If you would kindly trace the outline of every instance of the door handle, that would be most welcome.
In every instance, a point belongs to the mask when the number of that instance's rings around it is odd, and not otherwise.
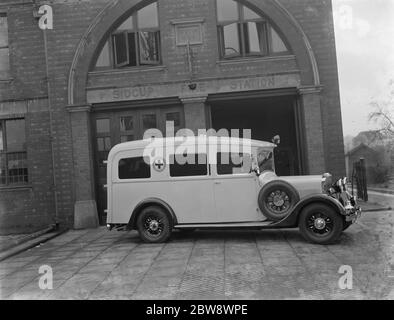
[[[215,182],[215,185],[220,185],[222,183],[220,182]]]

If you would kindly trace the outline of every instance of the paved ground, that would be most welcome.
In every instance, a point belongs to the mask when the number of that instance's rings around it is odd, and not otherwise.
[[[135,232],[108,232],[103,228],[86,231],[70,231],[40,246],[8,259],[0,263],[0,298],[5,299],[288,299],[374,299],[379,298],[394,299],[394,211],[366,213],[359,222],[342,235],[339,243],[331,246],[322,246],[306,243],[301,237],[297,230],[251,232],[247,231],[198,231],[188,235],[174,234],[171,241],[165,244],[142,244]],[[39,290],[39,267],[43,265],[50,265],[53,270],[53,290]],[[350,265],[353,269],[353,290],[341,290],[337,283],[341,276],[338,272],[341,265]]]

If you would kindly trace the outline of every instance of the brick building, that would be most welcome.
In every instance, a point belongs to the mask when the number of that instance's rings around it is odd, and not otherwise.
[[[277,134],[281,134],[281,145],[276,154],[278,170],[281,175],[318,174],[328,171],[336,175],[344,175],[345,169],[335,44],[331,1],[326,0],[93,0],[0,0],[0,233],[21,232],[57,222],[65,226],[73,226],[75,213],[98,213],[104,222],[105,196],[105,168],[102,163],[111,147],[119,142],[141,138],[145,130],[154,126],[164,130],[165,120],[173,120],[176,128],[223,128],[252,129],[252,138],[267,140]],[[45,3],[53,8],[53,29],[41,30],[38,25],[38,8]]]

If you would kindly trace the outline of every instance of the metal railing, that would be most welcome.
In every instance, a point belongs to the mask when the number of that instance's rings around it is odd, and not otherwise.
[[[366,165],[365,160],[364,158],[360,158],[360,160],[353,163],[352,182],[352,194],[354,197],[354,188],[356,188],[357,194],[357,198],[367,202],[368,200],[367,182],[366,171]]]

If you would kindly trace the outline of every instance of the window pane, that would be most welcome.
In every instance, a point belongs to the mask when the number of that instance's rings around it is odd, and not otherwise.
[[[170,113],[166,113],[166,121],[170,121],[174,122],[174,127],[180,127],[181,123],[180,114],[180,112],[174,112]]]
[[[245,20],[250,19],[261,19],[261,15],[260,17],[258,14],[247,7],[243,6],[244,16],[244,18]]]
[[[217,8],[218,20],[219,22],[228,21],[232,21],[237,20],[239,19],[238,6],[236,2],[231,0],[217,0]]]
[[[271,50],[273,53],[286,52],[288,51],[286,46],[281,38],[275,30],[271,27]]]
[[[128,33],[127,38],[128,36],[128,43],[129,61],[128,66],[136,66],[137,64],[137,54],[136,41],[135,36],[136,38],[136,33]]]
[[[111,149],[111,138],[109,137],[99,137],[101,138],[97,138],[97,147],[98,151],[110,151]]]
[[[109,133],[110,131],[110,119],[97,119],[96,122],[96,129],[97,133]]]
[[[158,20],[158,14],[157,3],[155,2],[138,11],[138,25],[139,29],[144,28],[158,28],[159,25]]]
[[[264,38],[264,23],[249,22],[245,24],[245,51],[247,54],[250,53],[260,53],[264,52],[264,48],[263,44]]]
[[[260,171],[260,172],[267,171],[274,171],[274,164],[273,153],[271,150],[267,150],[263,148],[259,148],[257,154],[257,159]]]
[[[6,184],[6,155],[4,154],[0,154],[0,184]]]
[[[134,129],[133,118],[132,116],[129,116],[125,117],[121,117],[120,120],[120,130],[124,132],[125,131],[132,131]]]
[[[8,162],[8,184],[17,184],[26,183],[28,182],[28,178],[27,159],[26,153],[22,152],[24,153],[12,153],[7,155],[8,159],[7,164]]]
[[[0,72],[6,73],[10,70],[9,55],[9,49],[7,48],[0,48]],[[1,73],[0,76],[1,78]]]
[[[217,153],[217,171],[218,175],[246,174],[250,172],[252,163],[250,154],[230,153]]]
[[[157,128],[156,114],[151,114],[149,115],[143,115],[142,118],[143,128],[143,132],[144,132],[149,129],[156,128]]]
[[[150,178],[151,174],[151,170],[150,167],[148,158],[146,163],[143,157],[136,157],[134,158],[127,158],[119,160],[119,179],[139,179]]]
[[[108,42],[106,42],[97,60],[96,67],[109,67],[110,65],[110,57],[109,46]]]
[[[125,33],[121,33],[119,34],[115,34],[113,37],[115,56],[115,64],[116,66],[120,66],[125,65],[129,63],[128,44],[127,34]]]
[[[97,138],[97,147],[98,151],[105,151],[104,142],[104,138]]]
[[[239,55],[240,53],[240,47],[239,38],[238,25],[239,24],[235,23],[223,27],[222,30],[222,34],[224,45],[224,52],[225,56]]]
[[[185,156],[179,155],[176,156],[172,155],[170,157],[170,176],[173,177],[199,176],[206,176],[208,172],[207,171],[207,154],[191,154],[189,155],[183,155]],[[180,163],[177,161],[177,157],[184,157],[186,163]],[[191,160],[186,162],[186,159]]]
[[[132,135],[124,135],[122,136],[121,137],[121,143],[128,142],[128,141],[132,141],[134,140],[134,136]]]
[[[127,20],[125,20],[117,30],[118,31],[126,31],[133,30],[133,19],[131,15]]]
[[[3,151],[4,149],[3,133],[3,124],[4,123],[0,122],[0,151]]]
[[[157,32],[140,32],[140,52],[141,64],[154,64],[159,62],[158,36],[160,34]]]
[[[8,45],[8,27],[7,16],[3,14],[0,14],[0,47],[7,47]]]
[[[18,119],[14,120],[8,120],[5,122],[6,126],[6,147],[8,152],[18,151],[22,151],[26,149],[25,126],[25,120],[23,119]]]
[[[105,151],[109,151],[111,148],[111,141],[110,137],[105,137],[104,141]]]

